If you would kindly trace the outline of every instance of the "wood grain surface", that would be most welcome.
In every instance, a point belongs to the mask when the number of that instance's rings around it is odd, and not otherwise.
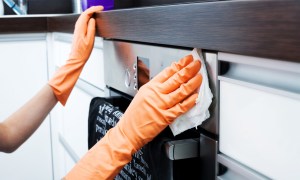
[[[200,3],[192,3],[173,5],[133,8],[113,10],[95,14],[97,25],[97,35],[109,39],[114,39],[162,45],[190,47],[202,48],[208,50],[219,51],[261,57],[285,60],[289,61],[300,62],[300,0],[249,0],[245,1],[223,1]],[[55,32],[62,32],[73,33],[75,23],[79,15],[76,14],[45,17],[20,17],[0,18],[0,34],[10,33]]]
[[[249,0],[247,1],[225,1],[202,3],[196,3],[165,6],[160,6],[109,11],[97,14],[96,17],[99,36],[111,39],[117,39],[158,44],[200,48],[205,49],[247,55],[279,59],[300,62],[300,35],[299,31],[300,27],[300,1],[296,0],[261,0],[259,1]]]

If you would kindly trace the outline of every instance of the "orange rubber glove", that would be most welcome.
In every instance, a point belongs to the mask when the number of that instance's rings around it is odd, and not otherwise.
[[[180,115],[186,112],[194,106],[198,95],[195,91],[201,84],[202,80],[202,76],[198,73],[201,65],[200,61],[193,61],[193,57],[189,55],[164,70],[143,86],[140,89],[132,101],[128,108],[115,127],[110,129],[104,137],[95,145],[90,150],[76,165],[66,176],[65,179],[82,179],[86,180],[93,179],[113,179],[126,164],[131,161],[133,154],[143,146],[154,138]]]
[[[66,102],[75,84],[78,79],[80,74],[92,51],[94,45],[95,35],[95,19],[91,17],[95,12],[99,12],[103,10],[103,6],[95,6],[88,9],[81,14],[76,23],[73,38],[72,48],[70,53],[69,58],[64,66],[63,66],[56,72],[54,76],[48,83],[51,87],[57,99],[61,104],[65,105]]]

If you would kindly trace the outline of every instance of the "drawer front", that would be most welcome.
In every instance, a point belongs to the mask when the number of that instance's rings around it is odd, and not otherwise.
[[[230,62],[230,67],[228,72],[219,77],[220,89],[220,128],[220,133],[219,148],[220,152],[224,154],[255,171],[271,179],[300,179],[300,162],[300,133],[299,129],[300,125],[300,89],[299,85],[300,71],[289,72],[285,70],[275,69],[259,66],[259,64],[251,65],[239,64]]]
[[[279,179],[285,178],[289,175],[299,176],[300,164],[300,144],[299,140],[300,136],[300,101],[293,99],[235,84],[221,81],[220,86],[220,151],[250,167],[272,178]]]

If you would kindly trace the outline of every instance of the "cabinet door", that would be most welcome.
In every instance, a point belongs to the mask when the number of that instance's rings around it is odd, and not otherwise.
[[[87,152],[88,148],[88,120],[89,104],[92,98],[93,97],[80,89],[76,87],[75,87],[72,92],[67,104],[63,110],[64,117],[63,124],[63,132],[61,132],[67,142],[78,156],[81,157]]]
[[[0,81],[1,85],[0,102],[1,113],[0,114],[0,120],[3,120],[20,107],[40,90],[44,86],[47,81],[47,63],[45,34],[18,35],[2,36],[0,38],[0,53],[1,57],[0,64]],[[52,179],[52,168],[51,145],[49,118],[48,116],[38,129],[21,147],[11,154],[0,153],[0,167],[1,179],[39,179],[48,180]]]
[[[68,173],[78,161],[88,150],[88,140],[87,142],[88,134],[88,118],[89,104],[92,97],[85,92],[75,86],[72,92],[65,107],[57,106],[55,110],[50,114],[55,114],[51,117],[55,118],[56,124],[56,129],[52,134],[54,145],[53,151],[54,157],[54,165],[55,179],[60,179]]]
[[[230,69],[224,74],[219,76],[220,84],[220,133],[219,150],[226,155],[253,170],[271,179],[299,179],[300,163],[300,145],[299,140],[300,136],[299,129],[300,123],[299,119],[300,115],[300,64],[282,61],[237,55],[225,54],[220,53],[219,58],[223,61],[228,61]]]

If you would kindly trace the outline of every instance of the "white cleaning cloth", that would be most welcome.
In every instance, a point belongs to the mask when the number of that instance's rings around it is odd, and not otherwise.
[[[198,126],[202,124],[203,121],[210,117],[210,114],[208,109],[212,101],[213,95],[209,86],[209,84],[206,67],[205,64],[201,51],[201,49],[196,49],[195,47],[191,53],[192,56],[193,54],[194,60],[200,60],[201,62],[201,68],[199,72],[202,76],[202,83],[198,91],[199,94],[197,99],[196,100],[196,104],[194,107],[184,114],[180,116],[171,124],[169,126],[174,136],[179,134],[187,130]]]

